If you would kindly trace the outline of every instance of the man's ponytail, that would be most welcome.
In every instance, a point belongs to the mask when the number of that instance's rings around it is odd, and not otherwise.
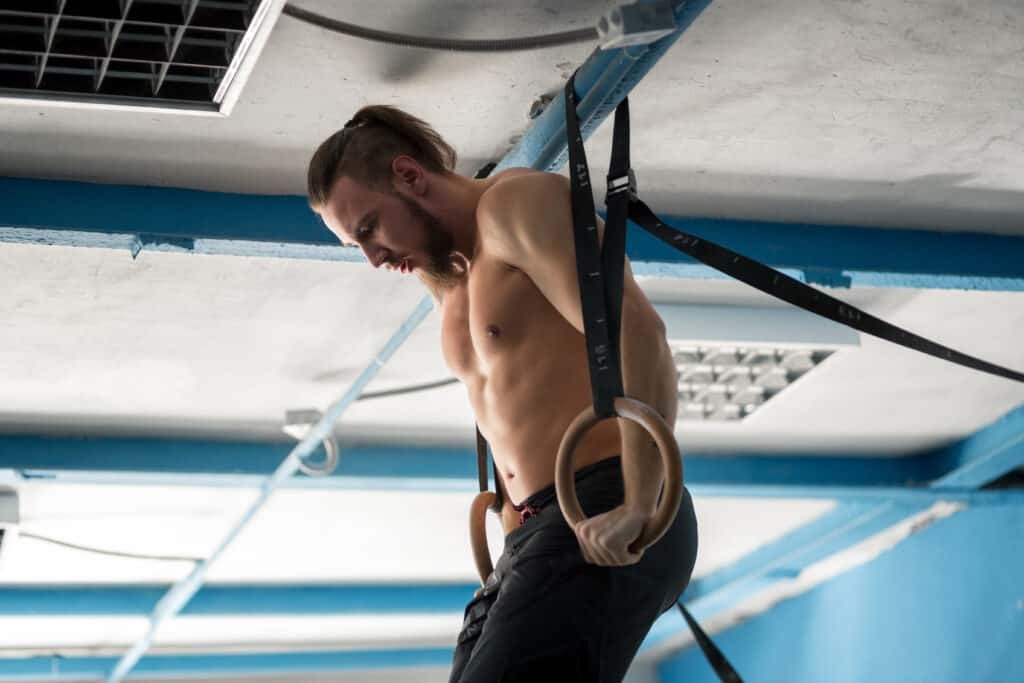
[[[440,174],[453,172],[457,159],[455,150],[429,124],[395,107],[387,105],[369,105],[358,110],[343,128],[333,134],[318,147],[309,164],[307,180],[307,192],[310,205],[316,209],[324,205],[335,182],[341,177],[346,176],[373,188],[389,188],[391,184],[393,158],[407,154],[429,171]]]

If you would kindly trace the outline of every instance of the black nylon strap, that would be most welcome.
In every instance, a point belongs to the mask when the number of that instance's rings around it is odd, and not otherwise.
[[[480,492],[488,491],[489,487],[487,470],[488,448],[488,443],[477,425],[476,430],[476,441],[478,476],[478,484]],[[495,482],[495,502],[489,507],[492,511],[500,514],[504,502],[502,489],[496,464],[492,462],[494,480]]]
[[[499,473],[495,464],[492,460],[492,468],[495,484],[495,500],[491,507],[492,511],[499,514],[501,513],[504,503],[504,494]]]
[[[481,433],[477,425],[476,432],[476,441],[478,474],[478,483],[480,492],[488,491],[487,460],[487,453],[488,445],[486,440]]]
[[[621,366],[621,318],[624,283],[624,272],[629,196],[634,185],[629,156],[629,124],[628,103],[624,100],[616,109],[613,148],[607,181],[605,202],[607,209],[602,248],[602,267],[604,279],[605,304],[607,313],[610,354],[614,374],[619,378],[618,395],[624,394]]]
[[[618,320],[610,322],[610,312],[606,300],[606,284],[602,261],[614,261],[614,255],[609,248],[602,259],[589,173],[576,112],[576,99],[573,75],[565,85],[565,100],[575,252],[593,403],[597,416],[609,417],[614,415],[613,400],[623,395],[622,379],[617,353],[618,339],[612,342],[612,328],[619,330]],[[624,249],[617,268],[623,269]],[[619,292],[621,298],[621,274]],[[608,239],[606,226],[606,245]]]
[[[629,217],[640,226],[674,248],[717,270],[773,296],[803,309],[878,338],[963,366],[1024,383],[1024,374],[954,350],[891,324],[767,266],[712,242],[665,225],[643,202],[633,196],[629,206]]]
[[[679,609],[694,635],[696,641],[712,668],[723,683],[743,683],[742,679],[724,655],[711,640],[681,602],[676,602]]]

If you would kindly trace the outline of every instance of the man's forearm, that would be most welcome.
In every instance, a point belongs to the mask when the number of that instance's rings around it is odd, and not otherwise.
[[[674,427],[678,404],[677,371],[660,321],[652,321],[635,308],[626,306],[624,301],[622,320],[621,360],[625,395],[648,404],[665,418],[670,427]],[[651,514],[655,510],[663,479],[663,471],[657,446],[644,428],[630,421],[620,419],[626,500],[631,507]]]

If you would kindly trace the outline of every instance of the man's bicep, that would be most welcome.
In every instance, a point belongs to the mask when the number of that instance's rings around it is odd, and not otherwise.
[[[569,186],[563,177],[550,174],[532,176],[512,179],[505,187],[501,199],[503,211],[492,226],[495,232],[502,231],[504,235],[498,238],[504,248],[503,258],[530,278],[543,296],[568,322],[581,332],[583,328],[580,298],[577,280]]]

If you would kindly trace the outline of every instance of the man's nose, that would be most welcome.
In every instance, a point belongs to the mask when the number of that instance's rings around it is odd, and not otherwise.
[[[367,259],[374,268],[378,268],[388,261],[390,253],[387,249],[381,248],[374,248],[370,249],[364,248],[364,253]]]

